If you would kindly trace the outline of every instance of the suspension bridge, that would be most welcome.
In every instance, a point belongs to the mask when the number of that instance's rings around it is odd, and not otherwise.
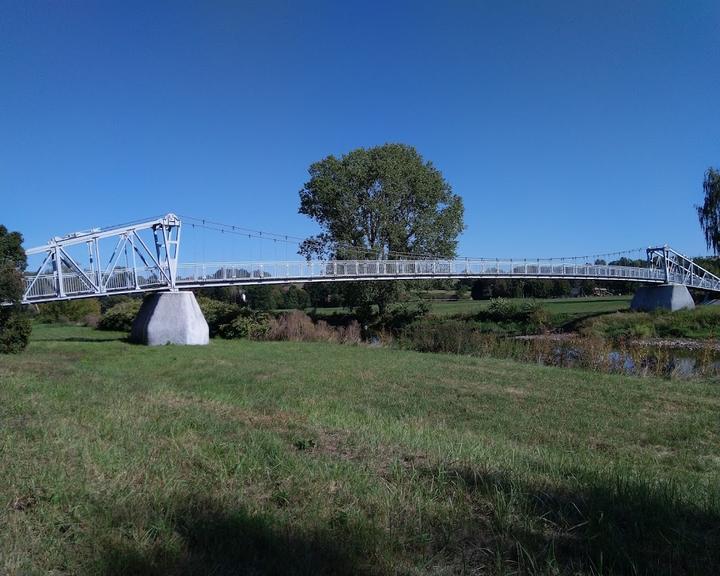
[[[208,287],[324,282],[400,280],[505,278],[622,281],[654,285],[673,284],[710,292],[720,293],[720,278],[698,265],[691,259],[667,246],[647,248],[645,266],[625,266],[590,263],[577,258],[555,259],[511,259],[469,258],[451,259],[396,257],[388,259],[196,262],[180,262],[182,220],[171,213],[163,217],[119,226],[91,230],[53,237],[47,244],[26,250],[28,258],[40,256],[40,265],[25,273],[24,304],[123,294],[186,290]]]
[[[184,262],[179,259],[183,224],[181,218],[171,213],[161,217],[105,228],[98,228],[51,238],[47,244],[26,250],[28,261],[22,305],[115,295],[155,293],[145,300],[133,326],[132,339],[149,344],[207,344],[208,327],[193,294],[192,289],[211,287],[328,282],[449,279],[554,279],[634,282],[643,286],[636,291],[632,306],[639,309],[668,308],[672,310],[695,306],[687,288],[720,294],[720,278],[669,246],[647,248],[644,266],[609,265],[598,259],[589,262],[587,257],[540,259],[465,258],[449,259],[394,253],[372,258],[361,248],[345,247],[343,251],[358,250],[357,259],[297,260],[256,260],[215,262],[211,261]],[[208,224],[205,220],[190,218],[192,227],[210,228],[220,232],[277,241],[283,235],[267,234],[234,226]]]

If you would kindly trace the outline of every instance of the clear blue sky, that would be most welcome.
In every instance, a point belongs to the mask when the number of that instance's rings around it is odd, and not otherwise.
[[[298,196],[311,162],[360,147],[398,141],[413,145],[439,168],[466,204],[466,229],[458,251],[466,256],[545,256],[593,253],[666,242],[690,254],[706,253],[693,205],[701,202],[703,173],[709,165],[720,166],[720,5],[716,0],[687,2],[633,1],[360,2],[340,1],[117,2],[0,0],[0,222],[25,234],[27,246],[44,243],[48,236],[170,212],[304,236],[317,231],[311,221],[297,213]],[[228,256],[211,243],[212,257]],[[198,255],[188,246],[185,260]]]

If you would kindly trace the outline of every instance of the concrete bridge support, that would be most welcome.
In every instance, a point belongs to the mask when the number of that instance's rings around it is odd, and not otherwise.
[[[192,292],[163,292],[152,294],[145,299],[133,324],[130,337],[131,341],[152,346],[169,344],[190,345],[207,345],[209,341],[209,327]]]
[[[694,309],[695,305],[693,299],[686,286],[679,284],[663,284],[664,285],[641,287],[635,293],[631,303],[631,309],[638,311],[651,311],[659,309],[674,311],[685,309]]]

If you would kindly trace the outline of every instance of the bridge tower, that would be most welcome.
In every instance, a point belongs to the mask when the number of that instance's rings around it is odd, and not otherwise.
[[[209,341],[209,328],[193,292],[189,291],[180,292],[176,285],[179,252],[180,246],[181,220],[169,213],[162,222],[152,227],[157,258],[167,266],[170,291],[153,293],[146,296],[131,329],[130,340],[134,342],[149,345],[179,344],[184,345],[207,345]]]
[[[694,309],[695,303],[688,289],[688,285],[693,286],[696,282],[699,287],[710,273],[685,256],[673,250],[667,246],[647,248],[647,257],[650,267],[663,271],[665,283],[658,285],[641,287],[635,291],[631,304],[631,309],[638,311],[651,311],[661,309],[673,311],[685,309]]]

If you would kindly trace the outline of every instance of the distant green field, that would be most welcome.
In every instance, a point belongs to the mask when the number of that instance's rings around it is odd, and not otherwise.
[[[129,345],[116,334],[53,326],[37,326],[27,353],[0,358],[0,573],[17,574],[636,574],[716,574],[720,572],[720,388],[716,381],[640,379],[476,358],[344,345],[214,340],[208,347],[146,347]]]
[[[532,300],[528,299],[508,299],[514,302],[521,303],[531,301],[538,302],[552,314],[573,315],[581,315],[605,312],[611,312],[628,309],[632,296],[607,296],[605,297],[570,298]],[[490,300],[457,300],[459,301],[431,302],[431,313],[443,316],[459,314],[471,314],[488,307]]]
[[[567,298],[549,299],[508,299],[516,303],[530,302],[537,302],[541,304],[553,315],[564,315],[569,317],[624,310],[628,309],[632,296],[606,296],[602,297]],[[440,316],[449,316],[459,314],[471,314],[487,308],[490,304],[490,300],[468,300],[446,301],[426,300],[432,314]],[[335,308],[316,308],[318,316],[349,313],[350,309],[337,307]],[[411,301],[406,304],[411,306],[415,303]]]

